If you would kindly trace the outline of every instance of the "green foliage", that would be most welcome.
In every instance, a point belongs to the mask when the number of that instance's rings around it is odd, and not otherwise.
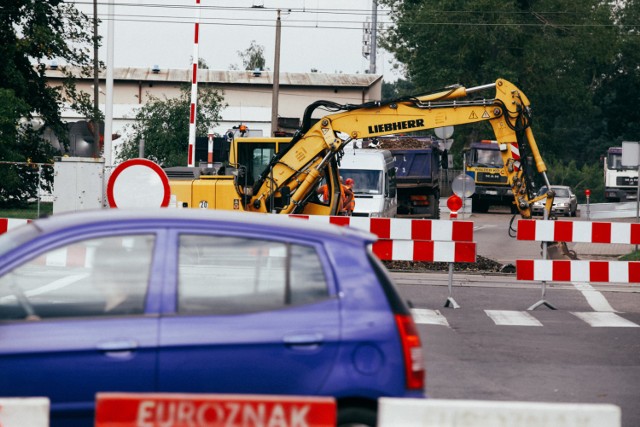
[[[630,253],[619,258],[621,259],[618,260],[623,261],[640,261],[640,251],[634,251]]]
[[[124,160],[138,157],[140,142],[144,139],[145,157],[154,161],[164,167],[179,166],[187,166],[190,108],[190,85],[184,85],[181,89],[179,97],[170,99],[151,96],[146,104],[141,107],[135,118],[135,123],[127,127],[124,132],[127,136],[122,144],[118,153],[118,160]],[[227,106],[223,101],[223,95],[213,88],[200,84],[198,88],[198,106],[196,120],[196,136],[206,136],[209,129],[216,125],[220,117],[220,111]]]
[[[556,158],[568,163],[573,160],[579,166],[595,164],[607,148],[626,138],[636,140],[640,137],[640,111],[635,104],[640,96],[640,38],[637,33],[640,16],[640,0],[620,2],[553,0],[496,2],[491,0],[379,0],[391,9],[390,17],[393,23],[381,37],[380,45],[392,53],[402,63],[408,80],[416,86],[416,93],[435,91],[447,85],[459,83],[467,87],[493,82],[498,78],[504,78],[518,85],[530,100],[533,108],[533,130],[544,159]],[[480,138],[493,138],[492,132],[487,125],[481,131]],[[461,127],[455,132],[476,132],[480,129]]]
[[[399,79],[394,82],[390,83],[383,81],[382,88],[382,100],[390,100],[397,99],[404,96],[415,95],[416,93],[416,89],[413,83],[410,81],[402,79]]]
[[[264,56],[264,46],[257,44],[255,40],[252,40],[250,47],[243,51],[237,51],[238,54],[242,60],[243,64],[245,70],[264,70],[266,62]]]
[[[69,78],[61,88],[48,86],[45,72],[47,63],[54,59],[82,67],[90,63],[89,49],[93,45],[88,16],[77,11],[73,4],[54,0],[6,0],[0,7],[0,118],[0,161],[50,163],[55,152],[42,135],[46,128],[51,129],[63,143],[68,143],[67,129],[61,118],[61,107],[65,100],[80,111],[90,111],[86,98],[76,92],[73,80]],[[37,174],[31,166],[0,167],[0,205],[9,206],[25,204],[29,198],[34,198],[38,184]],[[52,174],[48,173],[43,176],[45,187],[50,186]]]
[[[556,160],[552,161],[547,164],[548,169],[547,174],[549,180],[552,185],[567,185],[571,187],[576,195],[579,203],[586,203],[585,189],[591,190],[590,203],[600,203],[604,202],[604,173],[602,163],[584,164],[582,167],[578,168],[573,160],[567,163]]]

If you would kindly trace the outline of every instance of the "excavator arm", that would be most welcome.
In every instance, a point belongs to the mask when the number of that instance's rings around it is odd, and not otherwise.
[[[494,83],[471,88],[456,86],[431,94],[415,97],[407,97],[383,103],[373,102],[360,105],[339,105],[321,100],[307,108],[302,128],[292,141],[287,150],[276,156],[261,178],[255,184],[252,197],[246,209],[259,212],[335,214],[340,200],[338,188],[337,163],[345,145],[353,139],[362,139],[400,133],[408,133],[441,127],[486,122],[490,124],[500,148],[506,175],[514,196],[514,202],[523,218],[531,218],[530,204],[533,200],[531,178],[522,159],[529,155],[533,158],[538,173],[542,174],[546,185],[550,188],[546,173],[546,166],[540,154],[530,125],[531,112],[529,99],[514,85],[503,79],[499,79]],[[324,208],[309,202],[323,176],[333,189],[330,200]],[[340,112],[324,116],[314,126],[309,126],[312,110],[318,107],[330,108]],[[493,97],[483,98],[470,96],[491,90],[495,91]],[[546,218],[550,211],[553,196],[551,192],[546,202]]]

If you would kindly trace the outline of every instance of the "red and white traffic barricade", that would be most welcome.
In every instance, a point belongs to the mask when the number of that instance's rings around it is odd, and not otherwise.
[[[393,218],[378,218],[343,216],[301,215],[296,214],[289,216],[308,220],[312,222],[347,226],[373,233],[382,239],[401,240],[417,240],[440,241],[473,242],[473,222],[467,221],[456,221],[440,220]]]
[[[518,240],[530,240],[551,242],[556,241],[583,243],[601,243],[640,244],[640,223],[617,223],[603,222],[569,221],[531,220],[519,220],[517,234]]]
[[[545,286],[545,281],[588,282],[613,283],[640,283],[640,261],[574,260],[544,260],[516,260],[516,280],[526,280],[541,281],[543,286],[542,291],[543,299],[529,308],[531,310],[542,304],[555,308],[544,300]],[[525,241],[558,242],[592,243],[611,244],[615,243],[628,244],[640,244],[640,223],[620,223],[575,221],[528,220],[518,220],[517,239]]]
[[[24,219],[2,218],[0,218],[0,234],[2,234],[14,228],[27,224],[31,220]]]
[[[583,282],[639,283],[640,283],[640,262],[577,260],[516,260],[517,280],[550,281]]]
[[[429,262],[443,262],[454,263],[465,262],[472,263],[476,261],[476,246],[474,242],[452,242],[432,241],[410,240],[393,240],[381,239],[373,244],[373,251],[379,259],[383,260]]]
[[[214,427],[274,426],[331,427],[336,425],[336,406],[335,399],[331,397],[320,397],[220,394],[134,393],[98,393],[96,397],[96,406],[95,427],[154,427],[158,426],[187,427],[201,426]]]
[[[476,262],[476,245],[473,241],[473,231],[474,223],[470,221],[460,221],[396,218],[377,218],[344,216],[290,215],[292,217],[305,219],[313,222],[346,226],[370,232],[378,236],[379,240],[373,244],[373,251],[379,259],[386,261],[443,262],[449,263],[449,295],[444,307],[460,308],[452,296],[452,285],[453,263],[467,262],[472,263]]]

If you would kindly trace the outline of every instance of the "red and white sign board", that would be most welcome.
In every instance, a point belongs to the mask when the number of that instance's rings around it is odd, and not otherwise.
[[[190,394],[156,393],[98,393],[96,399],[96,410],[95,427],[277,427],[334,427],[336,423],[336,408],[335,399],[330,397],[305,397],[293,396]]]
[[[118,165],[113,171],[109,179],[107,187],[107,196],[110,208],[137,208],[168,207],[170,199],[170,189],[168,177],[163,169],[155,163],[147,159],[139,158],[128,160]]]

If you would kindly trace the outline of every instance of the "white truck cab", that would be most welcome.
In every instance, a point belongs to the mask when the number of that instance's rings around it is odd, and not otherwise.
[[[381,217],[395,217],[397,212],[396,179],[395,163],[391,151],[366,148],[353,148],[347,145],[339,166],[340,174],[345,182],[348,178],[354,179],[355,208],[352,216]]]

